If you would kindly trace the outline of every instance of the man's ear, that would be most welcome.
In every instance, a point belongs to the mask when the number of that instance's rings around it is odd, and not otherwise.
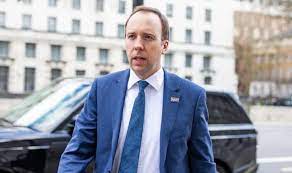
[[[168,40],[164,40],[163,42],[162,40],[162,52],[160,53],[165,54],[167,50],[169,45],[169,41]]]

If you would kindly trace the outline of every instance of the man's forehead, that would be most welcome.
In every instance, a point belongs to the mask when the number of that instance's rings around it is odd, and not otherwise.
[[[129,34],[147,34],[158,35],[158,33],[154,32],[153,29],[149,29],[143,28],[143,30],[141,31],[135,28],[130,28],[126,30],[126,33]]]
[[[160,19],[157,14],[153,13],[154,12],[143,11],[139,11],[132,15],[129,20],[126,27],[126,32],[134,32],[138,29],[141,28],[141,24],[143,23],[143,31],[147,32],[152,32],[156,29],[161,30],[161,24]]]
[[[149,11],[139,11],[135,13],[129,18],[128,23],[128,25],[134,21],[136,22],[138,20],[144,19],[149,23],[157,23],[155,24],[159,23],[161,27],[161,22],[159,17],[156,13]]]

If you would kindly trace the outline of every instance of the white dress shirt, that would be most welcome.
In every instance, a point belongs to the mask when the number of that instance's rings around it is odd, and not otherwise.
[[[138,165],[138,169],[137,173],[159,173],[160,157],[160,135],[162,115],[163,100],[164,80],[164,72],[161,67],[158,71],[145,80],[150,84],[145,88],[145,106],[144,123],[143,128],[141,145]],[[118,173],[119,166],[121,158],[122,151],[126,136],[129,123],[134,102],[139,92],[138,81],[141,80],[134,72],[135,71],[130,70],[130,74],[127,89],[123,111],[123,115],[120,130],[118,143],[113,166],[113,173]]]

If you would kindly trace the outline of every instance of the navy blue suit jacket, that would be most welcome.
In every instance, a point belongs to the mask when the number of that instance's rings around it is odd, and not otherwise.
[[[215,167],[210,136],[207,123],[208,117],[208,113],[206,105],[206,97],[205,90],[191,82],[180,78],[175,75],[165,71],[164,82],[163,107],[160,141],[160,173],[215,173]],[[75,173],[83,172],[91,160],[95,158],[96,169],[96,173],[107,173],[111,172],[117,146],[121,121],[123,112],[123,108],[129,76],[129,70],[126,70],[97,78],[94,82],[85,103],[83,110],[76,120],[75,127],[72,137],[61,158],[58,171],[60,173]],[[170,98],[180,98],[178,99],[172,99]]]

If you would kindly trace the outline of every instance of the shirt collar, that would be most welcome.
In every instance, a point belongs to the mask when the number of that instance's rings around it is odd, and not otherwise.
[[[162,68],[159,69],[159,70],[146,79],[144,80],[146,81],[157,91],[162,87],[164,79],[164,72]],[[135,73],[131,68],[130,70],[130,77],[129,77],[127,89],[129,90],[130,89],[140,80],[141,80]]]

